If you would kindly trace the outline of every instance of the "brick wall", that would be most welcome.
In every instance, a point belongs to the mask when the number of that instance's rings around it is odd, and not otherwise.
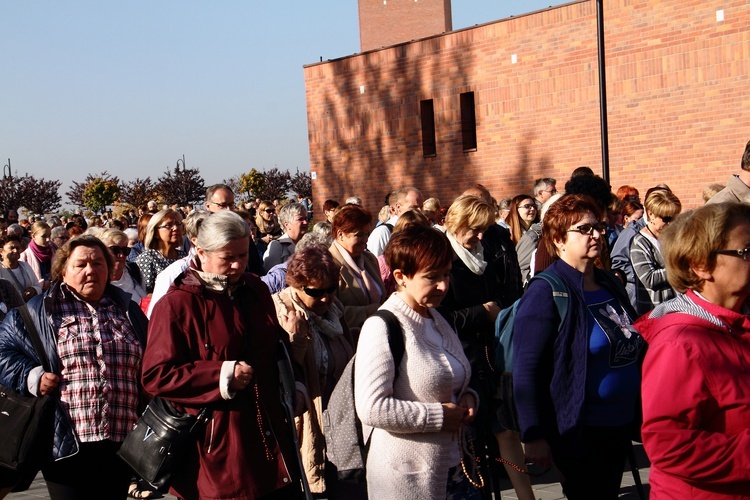
[[[358,0],[361,51],[363,52],[447,32],[452,30],[451,0]]]
[[[485,184],[497,199],[531,192],[534,178],[552,176],[563,184],[573,169],[584,164],[601,173],[596,13],[595,0],[586,0],[526,15],[305,67],[310,155],[314,198],[319,203],[328,198],[340,200],[355,194],[363,198],[368,209],[377,213],[386,192],[409,183],[447,203],[476,181]],[[750,3],[743,1],[695,0],[610,0],[604,3],[611,185],[615,188],[623,184],[635,185],[642,193],[656,183],[667,182],[688,208],[702,203],[700,193],[707,183],[723,182],[738,169],[741,155],[750,136]],[[468,90],[476,93],[477,151],[462,152],[459,94]],[[420,130],[419,101],[434,99],[437,156],[423,158]],[[723,10],[725,20],[717,22],[717,10]]]

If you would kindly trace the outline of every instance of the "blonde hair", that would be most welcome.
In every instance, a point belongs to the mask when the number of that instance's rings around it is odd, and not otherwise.
[[[158,249],[158,242],[159,240],[156,235],[158,231],[158,227],[163,221],[165,219],[169,217],[174,219],[178,224],[182,224],[182,218],[179,213],[171,209],[166,209],[158,212],[152,216],[147,225],[144,246],[147,249]]]
[[[676,217],[681,211],[681,203],[678,197],[670,191],[659,189],[651,192],[645,199],[644,206],[646,210],[651,212],[658,217]]]
[[[51,230],[50,226],[45,222],[41,221],[40,221],[33,223],[30,230],[30,234],[32,237],[40,231],[47,230]]]
[[[493,206],[485,200],[472,195],[460,195],[450,206],[446,214],[444,225],[447,231],[454,235],[460,230],[468,228],[486,230],[491,224],[495,223],[495,211]]]
[[[718,203],[706,205],[678,216],[673,222],[664,229],[659,238],[662,253],[666,265],[668,282],[677,292],[684,293],[688,288],[701,292],[705,281],[692,270],[696,268],[712,271],[716,268],[717,256],[716,251],[725,248],[731,230],[738,225],[750,221],[750,205],[739,203]]]

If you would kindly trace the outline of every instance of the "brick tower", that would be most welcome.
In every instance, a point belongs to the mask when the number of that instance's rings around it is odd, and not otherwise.
[[[451,0],[358,0],[361,52],[435,35],[452,30]]]

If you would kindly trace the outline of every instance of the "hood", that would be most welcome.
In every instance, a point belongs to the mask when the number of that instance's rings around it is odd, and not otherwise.
[[[649,344],[667,324],[683,323],[688,324],[704,323],[705,328],[721,333],[740,334],[750,331],[750,320],[747,315],[739,314],[708,302],[690,289],[684,294],[678,294],[675,298],[661,304],[648,314],[641,317],[634,325]]]

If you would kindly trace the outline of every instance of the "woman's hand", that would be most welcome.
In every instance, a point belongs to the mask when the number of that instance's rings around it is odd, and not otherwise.
[[[497,303],[493,301],[482,304],[487,314],[489,320],[494,323],[501,310]]]
[[[471,423],[474,419],[476,415],[476,401],[474,396],[470,393],[464,393],[461,397],[458,402],[458,406],[467,410],[464,418],[461,424],[467,425]]]
[[[48,372],[44,372],[40,379],[38,392],[43,396],[48,395],[55,391],[58,386],[60,382],[60,377],[53,373]]]
[[[290,310],[286,316],[282,317],[280,323],[283,329],[293,336],[300,335],[307,338],[309,329],[308,324],[301,311],[295,310]]]
[[[543,468],[548,468],[552,466],[552,456],[550,447],[545,439],[538,439],[524,444],[525,451],[526,463],[532,463]]]
[[[464,422],[468,412],[467,408],[459,406],[453,403],[442,403],[443,413],[443,425],[441,430],[453,432],[457,431]]]
[[[244,361],[239,361],[235,364],[233,377],[228,386],[231,391],[236,392],[246,388],[249,384],[252,378],[253,372],[253,368]]]

